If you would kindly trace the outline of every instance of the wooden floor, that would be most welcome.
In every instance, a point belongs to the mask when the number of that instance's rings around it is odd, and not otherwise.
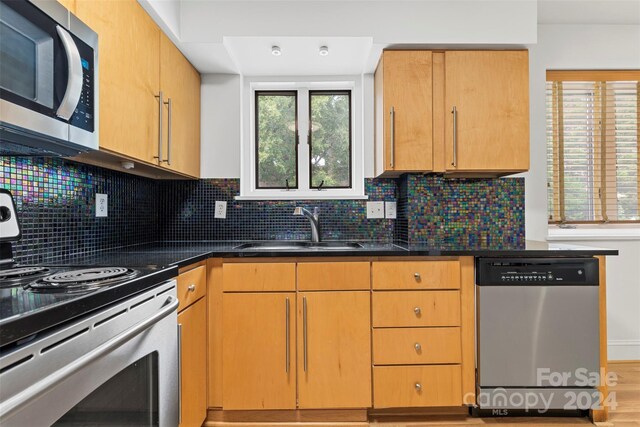
[[[411,419],[390,421],[378,420],[371,422],[328,423],[324,422],[299,424],[285,423],[273,423],[207,422],[204,426],[212,426],[245,427],[249,426],[270,427],[298,426],[311,427],[317,426],[348,427],[367,427],[371,426],[390,427],[408,427],[433,426],[460,427],[478,425],[493,425],[503,427],[524,425],[540,427],[575,426],[586,426],[593,425],[588,419],[568,418],[472,418],[461,415],[435,415],[429,417],[430,421],[416,421]],[[640,361],[619,363],[615,362],[609,362],[609,370],[618,374],[618,383],[610,388],[611,392],[616,393],[617,409],[610,409],[610,420],[605,423],[598,423],[598,427],[640,427]]]

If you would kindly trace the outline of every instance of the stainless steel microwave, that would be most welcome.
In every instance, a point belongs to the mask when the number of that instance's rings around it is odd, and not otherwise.
[[[0,0],[0,155],[72,155],[98,148],[98,35],[56,1],[48,0]]]

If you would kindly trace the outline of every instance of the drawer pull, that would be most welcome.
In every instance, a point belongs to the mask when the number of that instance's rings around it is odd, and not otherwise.
[[[421,350],[422,348],[420,343],[415,343],[414,347],[416,351],[417,352],[421,352]]]
[[[416,383],[415,386],[416,391],[419,393],[422,391],[422,385],[420,383]]]
[[[413,310],[416,316],[420,316],[421,314],[421,308],[419,307],[415,307],[414,310]]]
[[[187,289],[188,289],[189,292],[195,292],[196,286],[194,284],[190,284],[192,285],[189,285]]]
[[[419,272],[415,272],[417,273],[414,273],[414,277],[416,280],[417,281],[421,281],[421,276]]]

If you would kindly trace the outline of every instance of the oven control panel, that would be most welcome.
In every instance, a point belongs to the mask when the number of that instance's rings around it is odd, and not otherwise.
[[[481,285],[598,285],[598,260],[594,258],[551,258],[547,259],[513,258],[508,259],[496,258],[478,258],[476,268],[476,284]]]

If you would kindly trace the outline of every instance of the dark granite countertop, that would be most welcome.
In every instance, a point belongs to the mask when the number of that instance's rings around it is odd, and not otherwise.
[[[71,256],[56,265],[106,265],[135,267],[133,266],[181,267],[213,257],[221,258],[238,257],[322,257],[377,256],[465,256],[488,257],[567,257],[604,255],[617,255],[619,251],[611,249],[543,242],[539,241],[527,241],[525,247],[467,247],[463,248],[442,246],[434,247],[415,245],[410,246],[405,243],[387,243],[361,242],[362,248],[346,250],[298,249],[292,250],[256,251],[237,249],[244,241],[177,241],[173,242],[161,242],[129,246],[83,255]]]

